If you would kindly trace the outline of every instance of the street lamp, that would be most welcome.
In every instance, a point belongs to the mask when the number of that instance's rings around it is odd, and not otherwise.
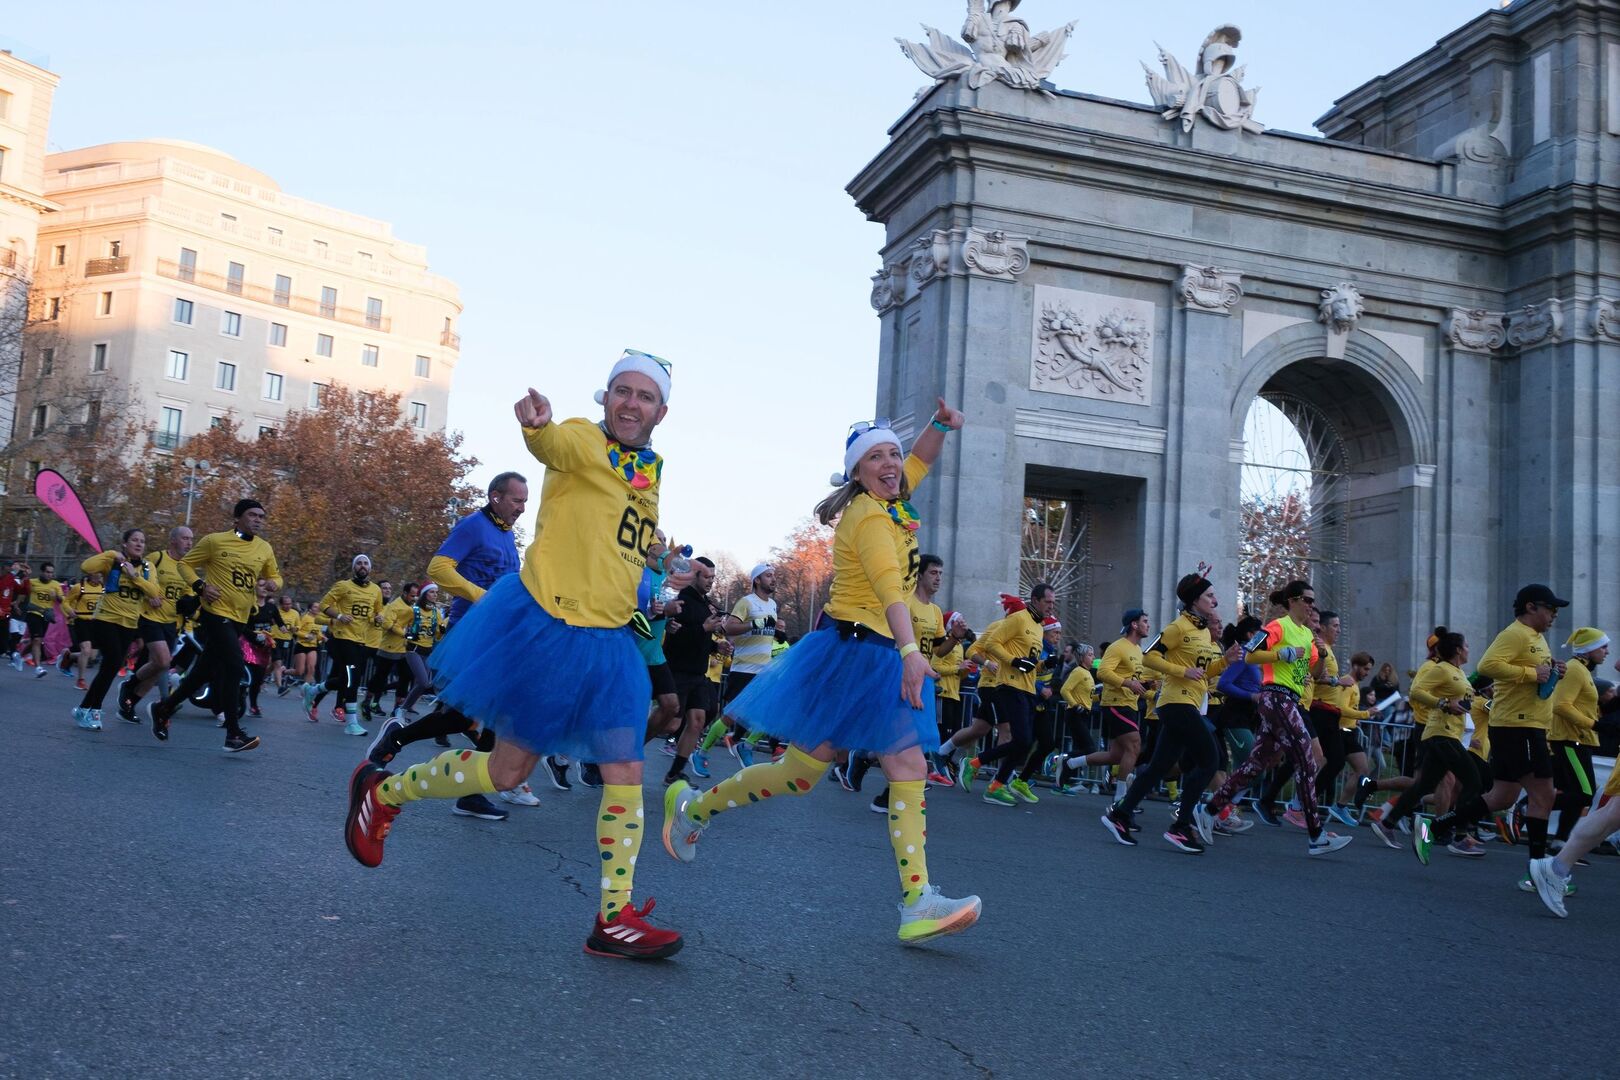
[[[182,491],[186,498],[185,525],[189,527],[191,523],[193,500],[202,494],[197,475],[199,470],[205,472],[210,468],[210,463],[206,460],[200,460],[188,457],[182,461],[188,470],[188,475],[184,483]]]

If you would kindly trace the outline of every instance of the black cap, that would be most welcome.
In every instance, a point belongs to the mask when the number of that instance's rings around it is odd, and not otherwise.
[[[1126,611],[1122,616],[1122,627],[1127,626],[1148,613],[1144,610],[1139,608],[1133,608]]]
[[[1549,587],[1543,584],[1530,584],[1520,589],[1515,598],[1514,607],[1516,611],[1522,611],[1531,603],[1560,608],[1569,607],[1569,601],[1558,597]]]
[[[257,500],[250,498],[244,498],[236,503],[233,512],[233,518],[241,517],[245,513],[253,509],[263,509],[262,504]]]

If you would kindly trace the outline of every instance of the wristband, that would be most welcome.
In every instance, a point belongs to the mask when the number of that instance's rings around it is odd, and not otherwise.
[[[914,643],[909,643],[900,647],[899,653],[902,660],[911,654],[920,652],[919,647]]]
[[[948,434],[951,430],[949,426],[943,423],[936,418],[931,421],[931,426],[942,433]]]

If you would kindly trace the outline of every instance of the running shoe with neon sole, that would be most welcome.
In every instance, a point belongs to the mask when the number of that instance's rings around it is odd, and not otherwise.
[[[935,769],[926,774],[929,783],[946,788],[954,787],[955,783],[949,772]]]
[[[1403,846],[1398,837],[1396,828],[1387,824],[1380,818],[1375,817],[1369,821],[1369,827],[1374,834],[1386,847],[1397,850]]]
[[[924,886],[920,896],[910,904],[899,904],[900,920],[898,938],[904,944],[916,944],[930,939],[959,933],[971,927],[979,918],[983,904],[977,895],[956,899],[945,897],[935,885]]]
[[[1537,887],[1527,871],[1519,880],[1517,884],[1520,891],[1531,893],[1537,892]],[[1577,889],[1572,877],[1564,880],[1564,897],[1576,895]]]
[[[335,706],[332,710],[330,715],[332,720],[343,725],[347,722],[348,718],[346,711],[340,706]]]
[[[1286,810],[1282,816],[1287,823],[1301,829],[1307,828],[1306,819],[1301,811],[1291,807]]]
[[[94,710],[78,707],[73,710],[73,717],[76,726],[85,730],[98,731],[102,729],[100,722],[96,717]]]
[[[971,793],[973,783],[976,775],[977,769],[971,758],[964,758],[957,766],[956,774],[958,787],[966,793]]]
[[[305,683],[301,689],[301,699],[303,711],[310,714],[312,721],[316,719],[314,715],[314,698],[316,690],[313,684]]]
[[[683,781],[679,781],[666,789],[664,799],[664,819],[662,829],[663,845],[672,858],[684,863],[690,863],[695,860],[698,842],[709,822],[697,822],[690,817],[688,809],[699,796],[699,792]]]
[[[1053,787],[1053,793],[1057,795],[1068,797],[1077,797],[1081,792],[1080,788],[1072,784],[1067,785]]]
[[[382,804],[376,797],[376,791],[391,779],[391,775],[370,761],[362,761],[351,776],[348,810],[344,828],[345,844],[352,856],[365,867],[378,867],[383,859],[385,842],[399,808]]]
[[[1173,825],[1163,833],[1163,838],[1174,847],[1183,852],[1193,854],[1203,854],[1205,848],[1198,836],[1195,827],[1188,825]]]
[[[1339,835],[1329,832],[1323,832],[1317,839],[1308,842],[1308,854],[1313,857],[1319,856],[1335,852],[1349,845],[1352,841],[1353,837]]]
[[[598,913],[593,930],[584,946],[585,953],[596,956],[642,960],[654,960],[667,958],[679,952],[684,943],[679,932],[655,927],[645,921],[645,916],[653,910],[656,902],[650,897],[639,910],[630,904],[619,911],[611,921],[605,921]]]
[[[1415,819],[1413,828],[1411,832],[1412,848],[1415,855],[1424,866],[1429,864],[1433,841],[1432,834],[1432,819],[1426,815],[1418,815]]]
[[[701,778],[707,779],[711,777],[707,752],[700,750],[695,750],[690,759],[690,763],[694,774]]]
[[[1567,918],[1567,910],[1564,901],[1569,880],[1558,872],[1555,859],[1551,857],[1530,860],[1526,877],[1532,883],[1532,887],[1548,910],[1560,918]]]
[[[1517,844],[1519,835],[1511,815],[1506,813],[1499,813],[1493,816],[1501,842],[1511,846]]]
[[[391,718],[378,729],[376,737],[368,748],[366,758],[375,765],[383,766],[392,761],[402,748],[397,736],[406,726],[401,718]]]
[[[1111,806],[1100,819],[1103,824],[1117,843],[1126,846],[1137,846],[1137,842],[1132,835],[1133,828],[1116,809]]]
[[[529,784],[525,783],[513,789],[499,791],[498,795],[501,800],[514,805],[529,807],[540,806],[540,801],[534,794]]]
[[[992,783],[986,790],[983,796],[983,801],[990,804],[1012,807],[1017,805],[1017,800],[1007,786]]]
[[[1039,802],[1039,798],[1034,793],[1027,781],[1020,779],[1015,779],[1007,786],[1018,799],[1029,804],[1035,804]]]

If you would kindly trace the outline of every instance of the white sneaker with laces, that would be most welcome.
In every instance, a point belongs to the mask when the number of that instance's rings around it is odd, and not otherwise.
[[[683,781],[678,781],[666,789],[662,838],[667,852],[674,858],[684,863],[690,863],[695,860],[698,842],[709,823],[693,821],[687,810],[699,796],[699,792]]]
[[[1308,843],[1308,854],[1314,857],[1338,851],[1351,843],[1353,837],[1339,835],[1329,832],[1324,832],[1315,840]]]
[[[534,794],[528,784],[524,783],[515,788],[498,792],[499,797],[504,801],[516,805],[529,807],[540,806],[540,801]]]
[[[1549,857],[1529,861],[1528,876],[1534,886],[1534,890],[1548,909],[1559,918],[1567,918],[1567,910],[1564,903],[1567,879],[1558,875],[1554,866],[1555,859]]]
[[[955,899],[944,896],[935,885],[924,886],[920,896],[909,905],[903,903],[899,905],[900,921],[898,936],[902,943],[911,944],[964,931],[976,923],[981,912],[982,902],[976,895]]]
[[[1213,846],[1215,831],[1215,820],[1202,803],[1195,805],[1193,812],[1193,823],[1201,841],[1207,846]]]

